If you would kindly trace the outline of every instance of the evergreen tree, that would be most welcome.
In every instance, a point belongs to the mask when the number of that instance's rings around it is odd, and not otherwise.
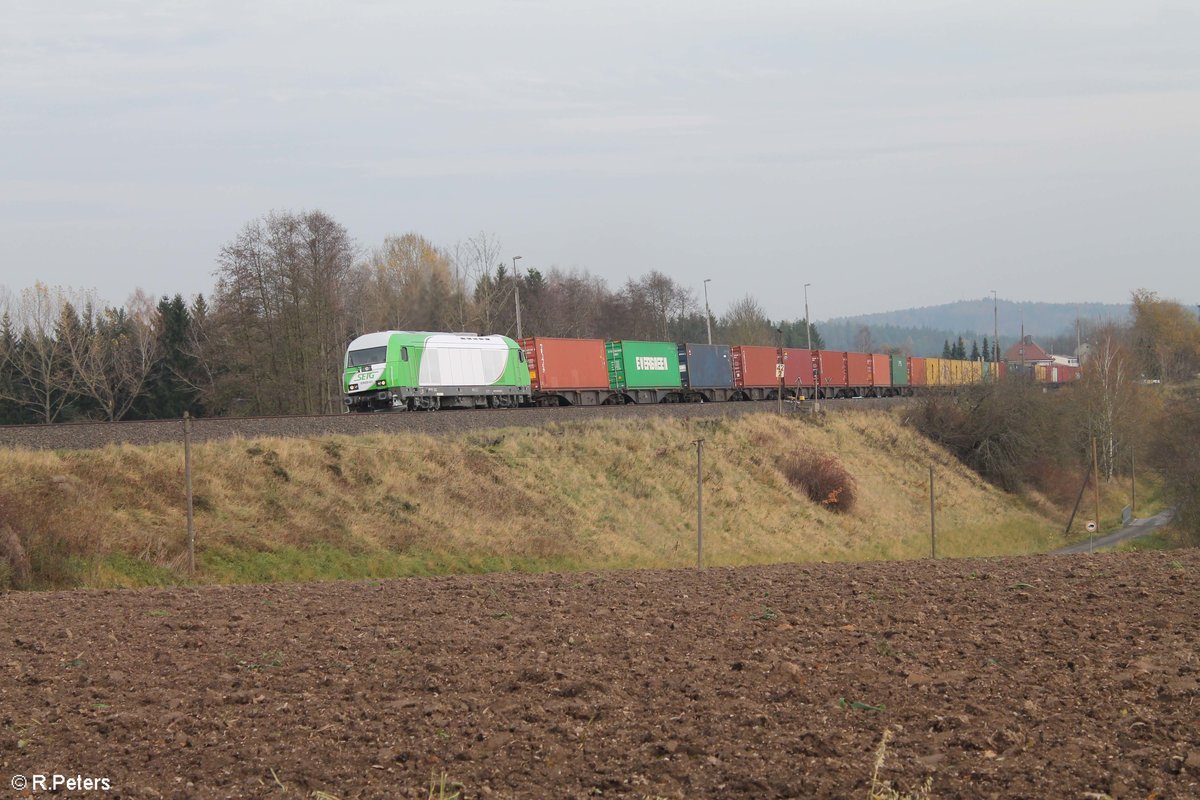
[[[979,361],[980,357],[980,351],[978,341],[973,340],[971,353],[970,358],[971,361]]]
[[[806,326],[804,317],[791,321],[781,320],[774,328],[783,330],[783,347],[806,349],[811,335],[812,350],[824,349],[825,344],[816,325]]]
[[[965,344],[963,339],[960,335],[952,349],[952,358],[959,360],[965,360],[966,356]]]
[[[177,293],[173,298],[162,297],[157,305],[158,319],[158,351],[161,356],[147,382],[144,398],[137,404],[134,415],[151,419],[178,419],[186,409],[196,416],[195,405],[198,393],[191,379],[195,366],[195,356],[191,351],[192,329],[192,315],[182,295]]]
[[[985,335],[982,344],[982,350],[983,360],[989,362],[993,361],[993,355],[989,345],[989,341]]]
[[[944,343],[942,355],[941,357],[945,359],[951,359],[953,355],[952,349],[949,340],[945,340]]]
[[[36,421],[32,414],[27,411],[20,400],[12,398],[22,398],[25,393],[21,376],[15,365],[21,363],[20,351],[21,343],[8,313],[4,313],[0,318],[0,424],[15,424],[30,423]]]

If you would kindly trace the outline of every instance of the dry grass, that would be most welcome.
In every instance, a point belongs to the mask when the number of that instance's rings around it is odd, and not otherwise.
[[[929,800],[932,796],[932,777],[927,777],[926,781],[913,791],[909,792],[902,792],[893,788],[889,782],[880,778],[880,772],[884,767],[893,733],[892,728],[888,728],[884,731],[876,751],[868,797],[868,800]]]
[[[928,464],[938,469],[938,555],[993,555],[1044,550],[1063,544],[1055,530],[1061,524],[984,482],[887,414],[864,412],[801,419],[762,414],[727,420],[658,419],[510,429],[446,439],[406,435],[217,442],[192,448],[200,581],[214,581],[376,576],[509,569],[590,569],[689,566],[695,560],[696,439],[704,438],[705,556],[708,564],[731,565],[793,561],[916,558],[928,556]],[[0,505],[30,560],[33,586],[130,585],[182,578],[185,521],[182,453],[178,445],[58,452],[0,451]],[[837,505],[796,490],[777,465],[795,453],[835,454],[839,484],[852,487],[856,505],[848,510],[843,487]]]

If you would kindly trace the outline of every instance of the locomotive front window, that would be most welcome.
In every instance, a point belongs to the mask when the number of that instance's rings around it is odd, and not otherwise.
[[[348,351],[346,367],[370,366],[376,364],[386,362],[386,344],[384,346]]]

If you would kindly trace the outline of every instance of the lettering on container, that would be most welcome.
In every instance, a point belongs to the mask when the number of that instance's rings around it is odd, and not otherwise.
[[[668,361],[666,357],[659,357],[637,356],[635,360],[636,369],[640,371],[668,371]]]

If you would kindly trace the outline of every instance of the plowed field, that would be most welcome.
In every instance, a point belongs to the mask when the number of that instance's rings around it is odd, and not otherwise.
[[[483,576],[374,582],[3,595],[0,599],[0,791],[37,775],[108,779],[109,791],[65,792],[59,796],[209,798],[260,797],[427,798],[431,774],[463,798],[676,797],[700,798],[867,797],[884,731],[891,737],[877,780],[909,793],[931,778],[933,798],[1200,798],[1200,553],[1166,553],[640,572]]]

